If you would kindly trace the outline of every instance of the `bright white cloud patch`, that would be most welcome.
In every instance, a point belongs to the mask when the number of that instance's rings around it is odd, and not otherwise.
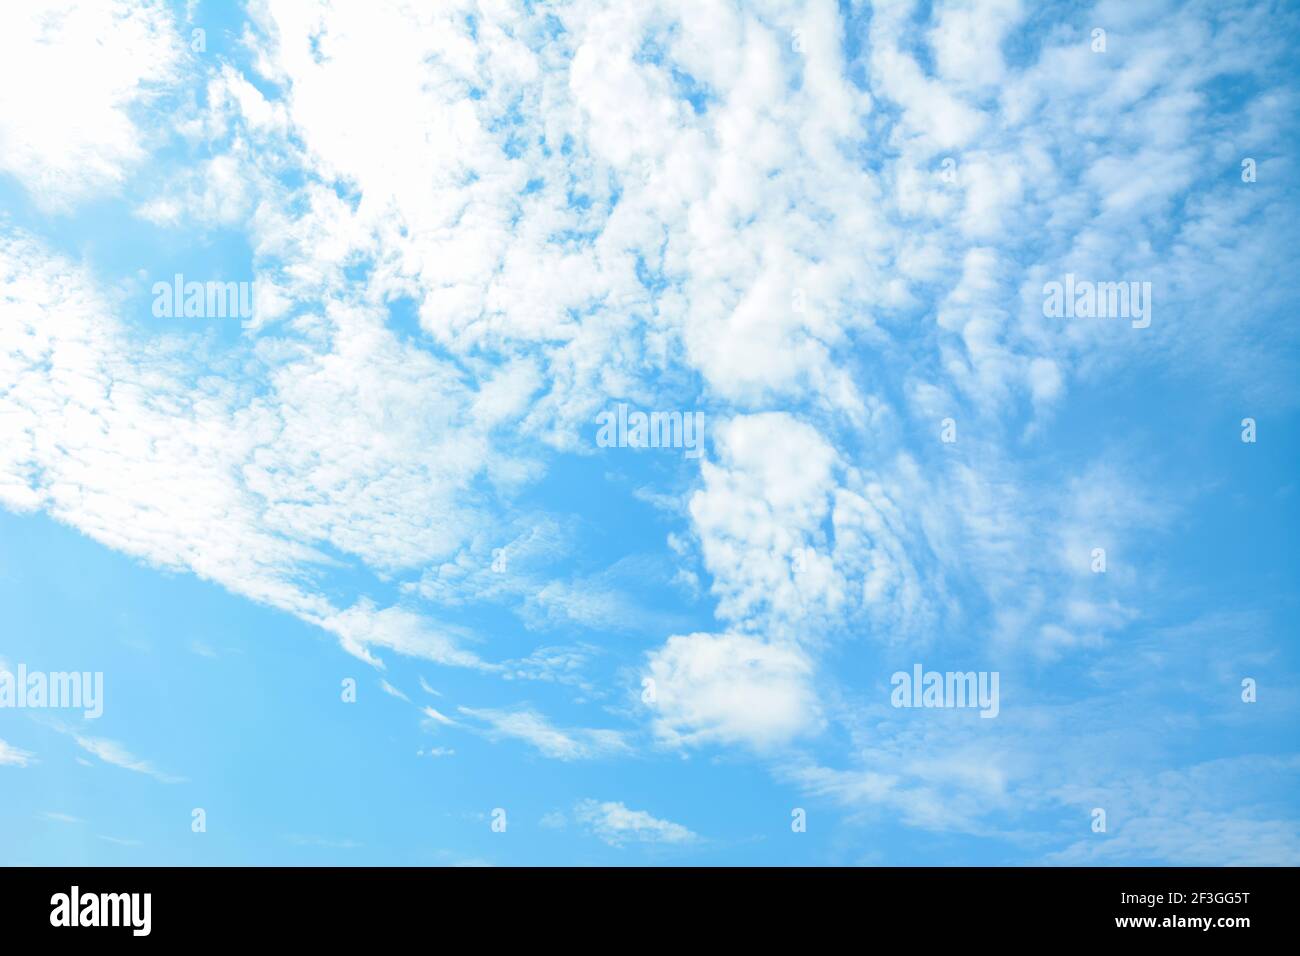
[[[820,711],[813,686],[813,668],[810,659],[794,645],[770,643],[740,634],[695,634],[670,637],[663,647],[649,655],[648,676],[653,682],[655,700],[649,705],[655,716],[655,728],[661,736],[673,742],[743,744],[764,748],[786,743],[801,733],[818,728]]]
[[[58,1],[4,5],[0,10],[0,170],[18,177],[40,205],[60,211],[100,190],[116,188],[147,153],[150,141],[161,141],[156,127],[137,125],[136,114],[177,78],[184,53],[169,10],[162,2],[137,3],[115,0],[92,4]]]

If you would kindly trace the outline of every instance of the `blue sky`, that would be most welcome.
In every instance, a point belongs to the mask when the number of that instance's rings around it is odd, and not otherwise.
[[[1294,864],[1300,861],[1297,612],[1297,365],[1296,12],[1259,3],[444,3],[422,13],[387,4],[264,3],[47,3],[0,10],[0,594],[11,615],[0,637],[0,671],[103,673],[103,711],[0,706],[0,862],[17,864],[1086,864]],[[1044,285],[1066,279],[1151,285],[1149,321],[1044,314]],[[599,442],[597,416],[618,408],[704,416],[703,453]],[[998,708],[892,706],[893,674],[922,670],[999,675]],[[252,316],[159,317],[155,283],[255,283]]]

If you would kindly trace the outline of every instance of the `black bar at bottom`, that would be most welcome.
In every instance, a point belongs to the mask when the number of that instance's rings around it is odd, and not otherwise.
[[[453,938],[426,936],[431,928],[469,933],[471,940],[549,939],[590,928],[679,942],[694,934],[771,941],[772,935],[823,936],[830,930],[861,940],[884,940],[878,933],[903,933],[919,943],[950,939],[971,943],[1094,938],[1193,941],[1222,945],[1290,936],[1294,869],[1151,868],[565,869],[554,868],[458,869],[358,868],[0,868],[0,926],[7,943],[30,937],[52,942],[73,933],[80,943],[146,940],[207,944],[281,939],[334,945],[399,939],[407,934],[445,948]]]

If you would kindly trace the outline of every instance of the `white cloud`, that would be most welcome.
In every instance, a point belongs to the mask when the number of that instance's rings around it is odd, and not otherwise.
[[[184,778],[175,776],[158,770],[152,764],[133,755],[121,744],[110,739],[90,737],[73,733],[73,739],[82,749],[108,764],[152,777],[164,783],[173,784],[186,782]]]
[[[545,813],[539,820],[539,825],[547,829],[564,829],[567,825],[568,821],[565,815],[562,811],[556,810]]]
[[[77,824],[86,822],[80,818],[60,812],[48,811],[43,811],[40,815],[40,819],[69,824]]]
[[[574,809],[575,818],[600,839],[611,846],[620,847],[630,842],[681,845],[689,844],[698,840],[697,835],[682,825],[655,817],[644,811],[630,809],[621,802],[604,802],[588,799],[577,804]]]
[[[1290,818],[1288,800],[1274,806],[1240,806],[1246,791],[1256,795],[1261,789],[1279,787],[1284,795],[1293,794],[1300,757],[1249,755],[1195,764],[1154,774],[1145,770],[1116,775],[1094,787],[1068,786],[1056,791],[1090,825],[1094,806],[1107,810],[1105,834],[1089,833],[1048,856],[1050,862],[1071,865],[1143,865],[1156,861],[1169,866],[1294,866],[1300,863],[1300,824]]]
[[[164,2],[113,0],[88,5],[64,0],[47,0],[36,4],[0,4],[0,170],[17,176],[39,204],[49,209],[64,209],[96,192],[118,187],[146,154],[148,141],[158,134],[137,125],[133,117],[136,108],[154,99],[159,91],[177,79],[183,52],[169,12]]]
[[[383,663],[369,652],[371,647],[389,648],[404,655],[456,666],[473,667],[485,666],[476,655],[458,647],[466,636],[457,629],[440,628],[418,614],[399,607],[376,609],[372,601],[363,598],[357,605],[321,620],[319,625],[338,636],[344,649],[355,656],[370,663]]]
[[[449,726],[456,726],[456,722],[431,706],[425,706],[420,710],[428,719],[437,723]]]
[[[207,161],[195,170],[186,172],[164,188],[162,192],[139,206],[135,214],[156,225],[169,227],[199,223],[232,227],[245,221],[250,211],[251,201],[250,189],[245,181],[248,171],[231,155],[221,155]]]
[[[675,743],[698,744],[706,743],[741,744],[764,748],[780,745],[821,726],[821,715],[813,682],[813,664],[795,645],[768,643],[741,634],[695,634],[672,637],[648,657],[647,676],[654,681],[655,700],[648,704],[655,716],[655,730],[662,738]]]
[[[400,607],[379,608],[365,596],[339,611],[307,583],[316,570],[338,563],[318,549],[322,543],[354,555],[367,567],[388,571],[445,554],[477,520],[473,506],[458,506],[453,486],[470,480],[494,454],[483,437],[446,431],[448,409],[431,411],[423,396],[441,376],[425,353],[391,354],[390,368],[374,366],[375,352],[397,348],[394,338],[363,319],[341,352],[306,359],[307,365],[263,369],[284,389],[275,405],[215,376],[190,377],[185,356],[194,354],[194,343],[166,337],[142,347],[83,271],[21,236],[0,236],[0,291],[13,305],[14,320],[0,329],[0,377],[14,384],[0,398],[0,499],[16,510],[42,508],[101,542],[166,568],[188,568],[250,598],[280,607],[336,634],[347,651],[378,665],[375,647],[462,667],[485,666],[461,645],[469,636]],[[374,374],[373,405],[339,402],[339,394]],[[422,434],[395,435],[385,422],[402,421]]]
[[[421,750],[417,751],[417,756],[427,756],[431,758],[437,758],[455,755],[456,751],[451,748],[432,747],[426,750]]]
[[[6,766],[27,767],[34,755],[30,752],[26,751],[0,739],[0,766]]]
[[[556,728],[541,714],[530,709],[505,710],[459,707],[458,712],[488,724],[488,734],[495,738],[511,738],[521,740],[534,747],[545,756],[566,761],[589,759],[623,754],[630,750],[623,733],[614,730],[579,728]]]
[[[837,454],[831,445],[813,428],[784,412],[738,417],[719,424],[714,435],[718,463],[706,461],[700,466],[704,486],[691,497],[690,512],[719,601],[718,612],[724,619],[747,620],[759,614],[769,614],[771,627],[802,615],[802,609],[812,602],[835,604],[840,600],[839,586],[827,564],[813,557],[804,573],[794,574],[792,563],[795,548],[826,548],[821,526],[830,512]]]
[[[107,835],[99,835],[98,838],[104,841],[118,846],[127,847],[135,847],[143,845],[141,841],[129,838],[123,838]]]
[[[217,659],[219,655],[215,649],[200,640],[195,639],[190,642],[190,650],[198,656],[210,659]]]

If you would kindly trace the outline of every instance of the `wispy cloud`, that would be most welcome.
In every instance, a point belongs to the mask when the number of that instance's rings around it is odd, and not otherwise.
[[[496,738],[518,739],[532,746],[545,756],[563,760],[584,760],[627,753],[630,749],[623,733],[613,730],[578,728],[561,729],[554,726],[540,713],[529,709],[510,710],[478,709],[459,707],[458,712],[487,724],[489,735]]]
[[[110,739],[91,737],[73,733],[73,738],[79,747],[105,763],[149,776],[163,783],[174,784],[186,782],[186,778],[175,776],[159,770],[147,761],[135,756],[121,744]]]
[[[421,712],[431,721],[438,724],[450,726],[458,726],[457,722],[431,706],[425,706],[421,708]]]
[[[0,738],[0,766],[26,767],[35,755],[11,744]]]
[[[68,824],[76,824],[86,822],[80,818],[67,814],[51,811],[43,811],[39,816],[41,819]]]
[[[573,811],[576,819],[587,827],[592,834],[609,845],[619,847],[631,842],[676,845],[684,845],[696,842],[700,838],[687,828],[677,823],[657,818],[644,811],[630,809],[621,802],[604,802],[588,799],[577,804]]]
[[[129,838],[122,838],[106,835],[98,835],[99,839],[111,844],[124,847],[137,847],[143,845],[142,841]]]

